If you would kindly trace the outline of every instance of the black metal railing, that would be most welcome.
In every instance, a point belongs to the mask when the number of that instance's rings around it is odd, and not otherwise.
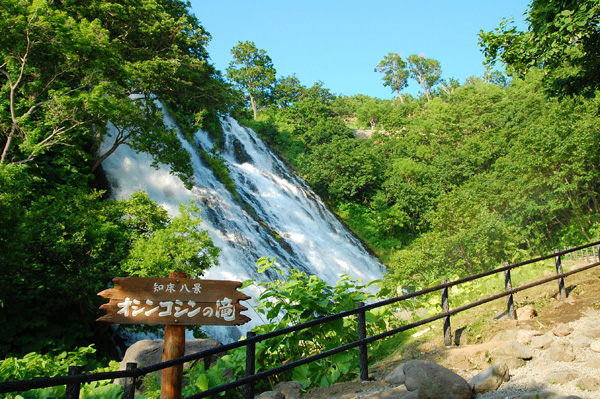
[[[438,285],[422,290],[370,304],[358,303],[357,308],[310,321],[302,324],[259,335],[248,333],[247,339],[149,366],[140,368],[134,363],[128,363],[126,370],[119,371],[81,374],[81,367],[71,366],[67,376],[0,383],[0,393],[15,392],[62,385],[66,385],[66,399],[78,399],[81,384],[108,379],[125,379],[123,399],[133,399],[136,380],[144,375],[188,362],[206,358],[231,350],[246,346],[246,377],[218,386],[188,397],[187,399],[203,398],[235,388],[244,387],[245,398],[254,398],[254,383],[264,378],[355,348],[359,348],[360,379],[368,380],[367,344],[386,338],[410,329],[442,319],[444,324],[444,340],[446,347],[451,345],[450,316],[504,297],[507,297],[507,314],[510,319],[516,319],[516,313],[514,307],[513,294],[558,279],[558,297],[563,300],[567,295],[564,282],[564,278],[600,265],[599,259],[600,239],[593,243],[566,249],[562,251],[556,250],[552,254],[512,264],[505,263],[503,267],[449,282],[443,281]],[[255,348],[257,343],[283,335],[354,315],[357,315],[358,331],[357,340],[335,348],[267,370],[255,373]],[[366,312],[373,309],[394,304],[437,291],[441,292],[442,313],[371,336],[366,336]],[[448,288],[502,272],[505,278],[505,290],[485,298],[453,309],[449,307]],[[553,258],[555,259],[556,275],[540,279],[513,289],[510,271],[516,268]],[[561,257],[565,256],[572,260],[576,259],[580,253],[583,260],[587,259],[588,264],[568,272],[563,272],[562,268]]]

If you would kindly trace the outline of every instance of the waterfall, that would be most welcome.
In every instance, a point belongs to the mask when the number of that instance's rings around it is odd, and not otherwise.
[[[242,127],[233,118],[223,118],[222,122],[224,143],[221,155],[226,161],[240,197],[252,207],[258,217],[250,214],[216,177],[200,156],[198,147],[210,152],[214,144],[208,134],[200,129],[195,135],[195,143],[191,143],[180,136],[183,146],[190,152],[195,172],[193,189],[188,190],[177,177],[170,174],[166,166],[156,169],[151,166],[151,157],[144,153],[136,153],[127,146],[122,146],[102,163],[114,198],[128,198],[137,190],[146,191],[150,197],[168,210],[171,215],[176,215],[180,202],[188,203],[192,199],[196,200],[203,210],[202,228],[208,231],[215,245],[221,248],[220,266],[206,271],[202,278],[243,281],[249,279],[264,280],[266,276],[257,274],[255,264],[259,257],[276,257],[278,265],[302,270],[318,276],[333,285],[343,273],[365,283],[382,277],[385,268],[375,257],[371,256],[365,248],[327,208],[320,198],[271,151],[251,129]],[[237,339],[254,325],[261,323],[251,308],[247,313],[253,321],[237,329],[233,327],[211,327],[206,329],[211,336],[225,342]],[[243,291],[254,298],[258,296],[258,290],[250,288]],[[164,111],[166,124],[175,127],[174,123]]]

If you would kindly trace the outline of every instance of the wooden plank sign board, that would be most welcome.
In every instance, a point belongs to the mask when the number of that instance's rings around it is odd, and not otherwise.
[[[109,299],[109,303],[101,305],[99,309],[107,311],[107,314],[97,319],[99,321],[122,324],[196,325],[241,325],[251,320],[248,316],[239,313],[248,309],[238,302],[251,298],[237,290],[243,283],[234,281],[174,278],[117,277],[112,280],[116,285],[97,294],[102,297]]]

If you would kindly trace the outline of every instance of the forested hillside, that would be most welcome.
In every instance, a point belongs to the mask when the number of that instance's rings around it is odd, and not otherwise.
[[[161,100],[186,135],[200,128],[219,134],[218,116],[230,114],[257,131],[320,195],[390,269],[385,279],[386,288],[418,287],[442,278],[453,278],[493,268],[500,264],[600,237],[598,198],[600,181],[598,73],[599,7],[596,1],[567,1],[556,7],[552,1],[534,0],[529,11],[531,27],[520,33],[506,21],[494,32],[480,32],[481,46],[491,69],[464,82],[441,78],[442,64],[413,54],[404,60],[392,51],[373,67],[397,98],[391,100],[331,93],[322,82],[306,87],[295,75],[276,78],[276,64],[252,42],[242,41],[231,51],[235,59],[223,74],[212,67],[206,47],[210,37],[185,3],[177,0],[30,1],[0,0],[0,265],[0,356],[68,349],[94,342],[108,355],[118,334],[95,321],[101,299],[95,297],[115,275],[163,275],[176,269],[198,274],[217,262],[218,251],[206,233],[197,229],[201,219],[196,205],[183,203],[179,217],[172,218],[143,192],[123,201],[109,200],[100,165],[121,144],[149,153],[189,184],[191,169],[189,155],[182,149],[175,132],[167,128],[155,99]],[[215,150],[205,155],[222,180],[227,181],[227,169]],[[420,97],[403,93],[407,79],[415,79],[423,89]],[[355,129],[372,130],[370,138],[356,137]],[[101,152],[102,141],[113,144]],[[504,71],[491,68],[497,60]]]

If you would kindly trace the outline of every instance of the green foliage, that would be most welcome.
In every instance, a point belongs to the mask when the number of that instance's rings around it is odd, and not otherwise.
[[[546,0],[532,0],[528,10],[529,29],[523,33],[511,25],[511,20],[504,20],[497,29],[491,32],[480,32],[480,42],[488,63],[492,64],[499,59],[523,77],[531,68],[543,68],[546,74],[545,80],[551,93],[562,96],[563,95],[583,94],[587,96],[594,96],[595,92],[600,86],[598,75],[600,60],[599,44],[600,40],[600,32],[598,25],[600,18],[600,6],[596,0],[577,1],[573,0],[558,2]]]
[[[440,82],[441,78],[441,67],[439,61],[427,58],[419,55],[413,54],[407,58],[409,76],[417,81],[422,87],[428,101],[431,101],[431,91],[434,86]]]
[[[396,53],[389,53],[380,62],[375,69],[375,71],[383,74],[384,86],[389,86],[393,92],[396,92],[400,100],[404,102],[403,98],[400,92],[408,86],[408,81],[409,73],[406,62]]]
[[[82,1],[70,2],[67,8],[60,3],[39,1],[29,6],[17,0],[2,0],[0,30],[11,33],[0,38],[0,144],[2,148],[0,163],[26,163],[46,157],[52,158],[57,151],[66,151],[93,172],[118,146],[125,144],[136,150],[148,152],[155,160],[166,164],[188,184],[192,174],[189,156],[182,148],[176,134],[164,125],[162,112],[154,102],[156,97],[170,104],[181,121],[197,121],[183,124],[200,127],[203,114],[224,112],[227,108],[226,102],[233,99],[231,92],[218,73],[207,63],[208,55],[204,48],[210,37],[188,11],[185,2],[146,1],[142,6],[133,1],[117,2],[107,1],[90,3]],[[107,123],[112,125],[111,145],[106,152],[99,153],[100,145],[108,134]]]
[[[167,275],[171,272],[183,272],[195,279],[202,275],[203,271],[218,264],[219,248],[215,247],[207,231],[199,229],[202,219],[200,215],[201,209],[192,202],[188,205],[180,204],[179,215],[170,220],[167,226],[161,229],[155,229],[151,235],[140,235],[132,244],[129,253],[122,266],[122,271],[130,275],[135,275],[145,277]]]
[[[347,276],[342,276],[334,286],[329,285],[317,276],[309,276],[298,270],[282,270],[275,265],[275,259],[262,258],[257,261],[258,273],[275,272],[280,278],[272,282],[257,283],[263,292],[258,299],[257,311],[265,317],[267,324],[256,327],[252,331],[262,334],[347,310],[355,309],[358,302],[373,300],[376,296],[366,291],[370,285],[380,283],[376,281],[366,285],[353,281]],[[256,345],[256,372],[273,368],[356,340],[358,336],[355,318],[346,318],[261,342]],[[354,379],[359,370],[355,351],[347,351],[331,357],[313,362],[272,378],[267,382],[271,387],[279,381],[287,381],[291,379],[298,381],[306,388],[318,386],[328,386],[336,382]],[[190,383],[186,389],[185,394],[190,395],[227,382],[224,373],[234,379],[245,376],[245,348],[239,348],[220,358],[215,366],[205,371],[203,364],[199,364],[190,369],[187,379]],[[366,317],[369,335],[376,334],[391,326],[395,321],[389,307],[366,312]],[[227,397],[242,397],[239,392],[228,392]],[[245,286],[257,284],[255,281],[246,281]],[[379,344],[370,345],[374,351]]]
[[[87,347],[81,347],[69,352],[41,354],[33,352],[27,354],[21,358],[8,357],[0,362],[0,381],[16,381],[37,378],[47,378],[67,375],[69,366],[76,365],[84,367],[84,372],[97,372],[116,371],[119,366],[118,362],[110,362],[110,367],[101,367],[94,356],[96,349],[91,345]],[[83,385],[80,397],[84,399],[107,398],[122,398],[122,388],[107,381],[94,382]],[[3,397],[9,399],[32,399],[61,398],[65,396],[65,386],[60,386],[7,394]]]
[[[265,104],[269,103],[276,80],[275,76],[276,72],[271,59],[267,54],[265,50],[258,49],[253,42],[246,41],[244,42],[239,42],[231,51],[233,58],[227,70],[228,77],[233,81],[246,93],[250,100],[254,115],[254,119],[257,119],[257,112],[258,104]]]

